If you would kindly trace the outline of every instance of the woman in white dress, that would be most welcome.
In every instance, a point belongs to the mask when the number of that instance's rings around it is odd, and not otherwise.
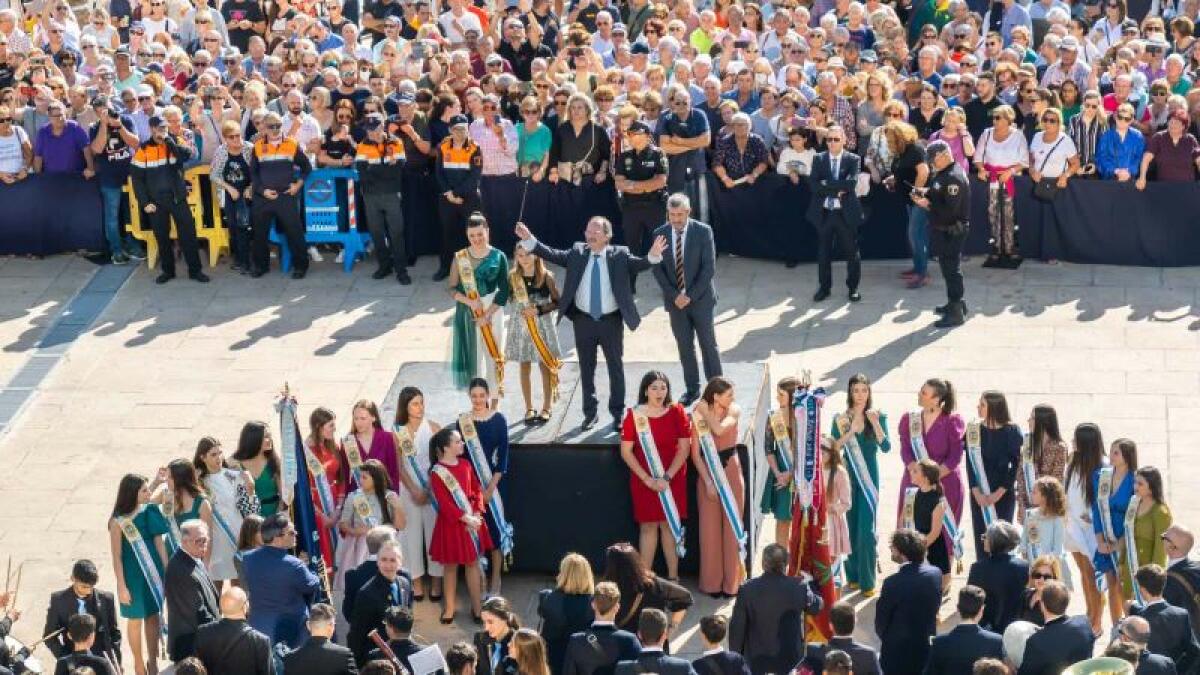
[[[1079,585],[1083,588],[1086,605],[1086,612],[1094,634],[1100,634],[1103,603],[1096,581],[1092,560],[1097,548],[1097,543],[1092,521],[1092,506],[1096,500],[1096,492],[1092,477],[1096,470],[1105,464],[1105,452],[1101,432],[1096,424],[1084,423],[1076,427],[1073,439],[1073,451],[1066,468],[1065,483],[1067,498],[1067,519],[1065,548],[1072,556],[1079,571]]]
[[[214,437],[204,437],[199,441],[193,460],[198,476],[203,483],[213,510],[214,531],[210,535],[211,547],[209,573],[214,582],[235,581],[239,577],[233,561],[238,550],[237,540],[245,516],[258,513],[260,505],[254,489],[254,481],[248,472],[230,468],[226,466],[221,445]]]
[[[397,403],[394,429],[397,433],[396,445],[405,457],[399,472],[403,489],[398,489],[404,509],[408,516],[405,528],[400,532],[405,564],[412,577],[414,600],[422,600],[427,589],[431,601],[441,601],[443,566],[429,557],[429,552],[436,515],[427,481],[431,467],[428,448],[432,435],[441,429],[433,420],[426,420],[423,394],[418,387],[408,386],[401,390]],[[408,445],[402,436],[406,433],[411,442],[412,453],[406,450]],[[423,579],[427,574],[430,578],[428,590]]]

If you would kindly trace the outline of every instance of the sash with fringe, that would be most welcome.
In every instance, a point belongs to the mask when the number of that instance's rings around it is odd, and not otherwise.
[[[745,558],[747,535],[741,519],[740,509],[735,500],[724,469],[721,464],[713,435],[706,419],[699,412],[694,412],[692,418],[703,460],[716,488],[717,495],[724,513],[739,547],[740,557]]]
[[[486,454],[481,444],[474,422],[469,412],[459,415],[458,422],[467,450],[467,456],[484,488],[491,483],[493,476]],[[504,555],[509,555],[512,551],[514,539],[514,530],[511,524],[507,521],[501,496],[498,489],[493,491],[487,506],[491,513],[497,527],[500,539],[499,547]]]
[[[1023,440],[1020,452],[1021,458],[1021,471],[1025,489],[1026,498],[1032,508],[1033,499],[1034,485],[1036,481],[1036,473],[1034,464],[1032,458],[1031,435],[1027,433],[1023,435]]]
[[[646,415],[635,408],[631,410],[636,434],[651,477],[656,480],[667,480],[661,458],[651,431],[649,420]],[[669,528],[675,540],[675,549],[679,558],[684,558],[686,553],[685,536],[685,530],[678,512],[671,489],[668,484],[668,489],[657,493],[661,505]]]
[[[850,431],[851,426],[850,413],[839,414],[835,419],[840,435],[845,441],[843,445],[844,449],[845,463],[858,488],[864,496],[871,514],[870,518],[872,533],[877,533],[878,488],[871,475],[856,434]]]
[[[465,513],[474,514],[471,504],[458,480],[446,467],[440,464],[435,464],[431,469],[442,481],[457,507]],[[467,527],[473,545],[477,556],[481,559],[483,565],[483,554],[478,532],[474,529]]]
[[[528,317],[522,312],[521,317],[524,322],[536,351],[542,363],[550,372],[551,401],[556,401],[558,396],[559,372],[562,363],[553,355],[541,333],[536,317]],[[514,268],[510,274],[511,295],[521,309],[531,306],[524,279],[519,268]]]
[[[438,505],[432,494],[427,478],[421,470],[416,458],[417,449],[411,434],[405,425],[396,425],[394,429],[397,440],[398,465],[408,472],[411,479],[425,492],[429,499],[429,505],[436,514],[438,510]]]
[[[1135,532],[1137,513],[1140,502],[1140,498],[1134,493],[1127,507],[1124,517],[1124,532],[1126,567],[1134,597],[1139,604],[1144,602],[1135,574],[1139,566]]]
[[[361,472],[361,468],[364,462],[363,452],[353,432],[346,435],[343,441],[343,448],[346,454],[351,474],[357,486],[361,483],[360,476]]]
[[[981,424],[978,420],[968,424],[966,432],[966,440],[968,460],[972,470],[975,475],[978,489],[986,496],[990,496],[992,491],[986,473],[982,458],[981,441]],[[994,505],[990,504],[981,508],[985,527],[990,527],[997,519],[997,513]]]
[[[794,467],[798,504],[806,516],[814,504],[814,482],[817,478],[818,458],[820,438],[820,408],[826,395],[822,388],[796,390],[793,405],[796,424],[797,450],[798,454]]]
[[[495,363],[497,382],[497,395],[503,395],[504,389],[504,372],[505,360],[493,331],[490,323],[486,322],[478,327],[489,356]],[[467,248],[456,252],[455,259],[464,293],[470,299],[479,299],[480,296],[475,278],[474,271]],[[473,311],[475,318],[482,316],[481,312]]]
[[[952,544],[954,556],[960,563],[964,554],[962,535],[955,522],[954,514],[943,494],[942,500],[944,507],[942,523],[948,537]],[[915,456],[920,460],[929,459],[929,454],[924,444],[923,435],[922,412],[919,408],[909,413],[909,428],[911,445]]]
[[[142,536],[131,517],[121,516],[115,518],[124,538],[128,542],[144,578],[158,607],[162,633],[166,632],[165,602],[163,578],[154,562],[154,555],[147,542]]]

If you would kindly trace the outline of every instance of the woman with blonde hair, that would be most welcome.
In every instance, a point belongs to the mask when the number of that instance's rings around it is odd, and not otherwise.
[[[966,126],[966,116],[963,108],[956,106],[946,110],[942,118],[942,128],[934,132],[930,137],[929,141],[941,140],[949,145],[954,161],[965,171],[969,171],[969,159],[974,153],[975,147]]]
[[[863,148],[869,147],[872,137],[876,129],[882,126],[886,120],[884,115],[887,104],[892,101],[892,89],[890,79],[883,73],[877,71],[866,74],[860,89],[864,98],[858,106],[856,120],[856,130],[859,138],[858,147]]]
[[[1042,611],[1041,594],[1046,581],[1056,580],[1062,580],[1066,567],[1061,563],[1059,558],[1053,555],[1044,555],[1031,559],[1029,567],[1029,575],[1027,586],[1022,593],[1022,600],[1017,619],[1032,623],[1040,627],[1044,625],[1044,616]]]
[[[911,196],[914,189],[924,187],[929,175],[929,168],[925,161],[925,154],[920,144],[917,129],[903,120],[891,119],[882,128],[889,154],[893,157],[889,174],[882,182],[889,191],[899,193],[908,209],[908,221],[907,230],[913,262],[912,269],[900,275],[908,280],[908,288],[918,288],[929,283],[928,266],[929,250],[928,212],[912,203]]]
[[[869,140],[864,153],[864,164],[870,173],[874,183],[881,183],[890,172],[893,159],[883,128],[886,122],[894,120],[904,120],[907,115],[907,107],[901,101],[890,99],[882,105],[882,122],[872,130]]]
[[[561,560],[555,588],[542,590],[539,594],[537,612],[542,621],[541,638],[545,640],[548,663],[551,673],[560,674],[571,634],[588,629],[595,617],[591,602],[595,587],[594,575],[589,563],[582,555],[573,552],[568,554]]]

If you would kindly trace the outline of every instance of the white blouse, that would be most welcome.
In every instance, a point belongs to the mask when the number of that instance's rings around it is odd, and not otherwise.
[[[973,158],[973,162],[1002,167],[1009,167],[1017,165],[1026,166],[1030,165],[1029,149],[1024,136],[1015,126],[1010,128],[1008,137],[1002,142],[994,137],[994,129],[990,128],[984,131],[976,144],[976,148]]]
[[[1072,139],[1060,130],[1059,137],[1047,143],[1043,137],[1044,132],[1038,132],[1034,135],[1030,148],[1031,163],[1030,168],[1038,171],[1046,178],[1057,178],[1063,175],[1068,169],[1070,159],[1078,154],[1077,150]]]

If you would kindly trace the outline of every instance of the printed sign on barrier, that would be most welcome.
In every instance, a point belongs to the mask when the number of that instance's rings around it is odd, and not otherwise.
[[[357,172],[351,169],[336,168],[313,170],[307,178],[303,192],[304,198],[305,237],[307,244],[333,243],[342,245],[344,251],[343,264],[345,272],[350,273],[358,257],[363,254],[369,241],[369,234],[357,231],[357,214],[355,194],[355,184],[358,177]],[[284,273],[291,271],[291,253],[276,228],[272,228],[269,237],[272,243],[279,245],[281,268]],[[337,196],[344,191],[346,199],[346,230],[341,230],[342,210]]]

